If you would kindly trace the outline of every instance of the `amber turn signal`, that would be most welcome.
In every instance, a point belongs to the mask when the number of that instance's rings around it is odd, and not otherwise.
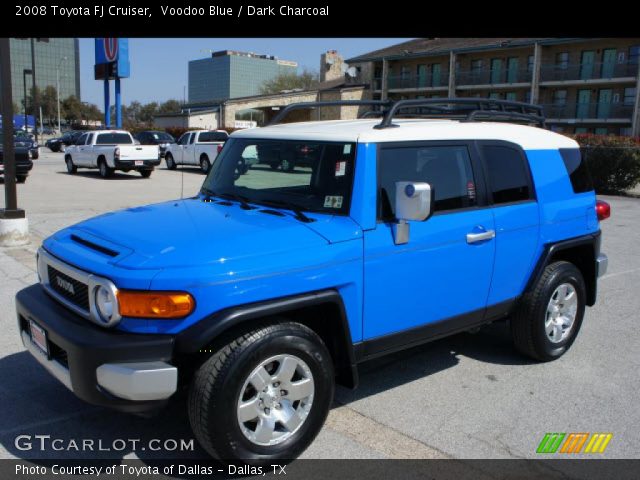
[[[182,292],[159,292],[125,291],[120,290],[117,294],[119,305],[119,311],[122,317],[147,318],[161,318],[168,319],[185,317],[193,311],[195,304],[193,297],[190,294]]]

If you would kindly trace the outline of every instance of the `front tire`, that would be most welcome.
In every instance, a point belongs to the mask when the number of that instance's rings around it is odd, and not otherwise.
[[[173,157],[170,153],[167,153],[165,156],[165,161],[167,169],[171,170],[175,170],[176,168],[176,164]]]
[[[552,361],[562,356],[572,345],[580,329],[584,316],[586,301],[586,288],[582,274],[576,266],[566,261],[558,261],[547,266],[534,288],[524,295],[511,321],[512,338],[517,349],[522,353],[536,360],[543,361]]]
[[[231,461],[242,460],[256,462],[293,459],[308,447],[324,424],[334,394],[334,374],[332,360],[322,340],[310,329],[297,323],[283,321],[258,328],[234,339],[221,348],[202,365],[194,376],[190,390],[188,406],[190,423],[197,439],[204,449],[215,458]]]

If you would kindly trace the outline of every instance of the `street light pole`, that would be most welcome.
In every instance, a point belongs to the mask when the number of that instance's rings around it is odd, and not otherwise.
[[[32,74],[32,70],[28,69],[23,69],[23,76],[24,98],[24,124],[25,132],[28,132],[28,119],[27,98],[27,89],[26,76]],[[35,119],[34,122],[35,124]]]
[[[33,91],[32,96],[33,111],[34,121],[34,130],[36,144],[38,141],[38,133],[37,122],[39,106],[39,102],[36,81],[36,73],[35,50],[35,38],[30,38],[31,45],[32,77],[32,87]]]
[[[63,56],[58,63],[56,73],[57,87],[56,85],[57,99],[57,112],[58,134],[62,133],[61,132],[60,106],[60,81],[59,77],[60,67],[63,62],[67,60],[67,56]]]

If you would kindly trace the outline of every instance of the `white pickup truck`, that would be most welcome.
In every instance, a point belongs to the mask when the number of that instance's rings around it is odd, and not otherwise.
[[[204,173],[207,173],[228,137],[228,133],[223,130],[199,130],[185,132],[175,144],[171,144],[167,147],[165,155],[165,161],[168,169],[173,170],[178,165],[192,165],[199,166]]]
[[[148,178],[160,161],[159,147],[155,145],[138,145],[129,132],[121,130],[100,130],[87,132],[78,137],[74,144],[65,149],[65,161],[68,173],[73,174],[80,168],[98,169],[101,177],[106,178],[110,177],[116,169],[126,172],[134,170],[139,172],[143,178]]]

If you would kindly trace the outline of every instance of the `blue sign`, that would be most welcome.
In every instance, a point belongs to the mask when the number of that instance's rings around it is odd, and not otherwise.
[[[24,115],[19,114],[15,114],[13,121],[14,129],[21,129],[24,127],[24,123],[25,119]],[[33,115],[27,115],[27,128],[35,128],[35,120]],[[2,116],[0,113],[0,128],[2,128]]]
[[[104,73],[106,77],[113,78],[126,78],[130,76],[130,67],[129,58],[128,39],[124,38],[95,38],[95,63],[96,67],[102,66],[99,71]]]

